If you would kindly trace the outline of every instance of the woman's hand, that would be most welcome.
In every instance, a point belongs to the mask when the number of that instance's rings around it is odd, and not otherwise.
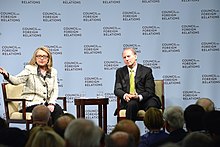
[[[3,76],[8,77],[8,72],[4,69],[0,67],[0,72]]]
[[[56,107],[52,104],[50,104],[47,106],[51,113],[52,112],[54,111],[54,107]]]

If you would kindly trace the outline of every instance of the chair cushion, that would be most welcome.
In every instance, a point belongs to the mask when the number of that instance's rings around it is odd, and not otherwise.
[[[126,117],[126,111],[127,110],[123,109],[119,111],[119,116],[122,117]],[[137,114],[137,117],[144,117],[145,113],[145,111],[143,110],[139,110]]]
[[[10,119],[22,119],[22,113],[18,112],[13,112],[12,114],[11,112]],[[31,117],[32,113],[31,112],[27,112],[26,115],[26,120],[31,120]]]

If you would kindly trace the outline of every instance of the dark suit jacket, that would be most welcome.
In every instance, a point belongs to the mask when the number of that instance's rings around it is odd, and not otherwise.
[[[150,98],[152,97],[156,97],[155,92],[155,87],[154,78],[152,73],[152,69],[148,67],[138,64],[137,67],[137,69],[135,77],[135,85],[136,91],[137,93],[142,95],[143,96],[143,100],[140,102],[144,102],[146,101]],[[127,103],[123,98],[123,96],[125,93],[129,93],[130,86],[129,81],[129,72],[127,66],[124,66],[116,70],[116,77],[114,90],[114,94],[119,97],[121,98],[121,108],[125,108],[126,103]]]

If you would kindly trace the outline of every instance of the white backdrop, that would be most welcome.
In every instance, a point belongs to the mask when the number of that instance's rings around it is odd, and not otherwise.
[[[216,107],[220,108],[219,90],[220,86],[220,69],[218,65],[220,56],[220,0],[15,0],[0,0],[0,67],[4,67],[9,73],[15,75],[19,73],[30,59],[34,50],[38,47],[44,45],[49,47],[53,53],[54,61],[54,67],[58,70],[59,90],[59,96],[67,96],[68,104],[68,111],[76,116],[75,110],[74,98],[85,92],[87,97],[96,97],[97,91],[103,91],[104,95],[110,99],[108,107],[108,131],[111,131],[117,120],[113,115],[116,105],[116,98],[113,93],[115,74],[117,68],[124,65],[121,55],[123,48],[128,47],[134,47],[138,53],[138,62],[143,64],[152,68],[155,79],[165,79],[165,106],[172,105],[179,105],[184,108],[188,105],[195,102],[199,97],[209,97],[216,103]],[[91,106],[86,108],[86,118],[96,121],[97,116],[97,106]],[[0,89],[0,116],[4,117],[4,107],[2,99],[2,93]],[[142,133],[144,129],[142,122],[138,122]],[[2,83],[4,78],[0,77]]]

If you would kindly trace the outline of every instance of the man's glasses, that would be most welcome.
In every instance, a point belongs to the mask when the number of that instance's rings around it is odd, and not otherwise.
[[[36,58],[41,59],[41,58],[46,59],[49,57],[46,55],[36,55]]]

